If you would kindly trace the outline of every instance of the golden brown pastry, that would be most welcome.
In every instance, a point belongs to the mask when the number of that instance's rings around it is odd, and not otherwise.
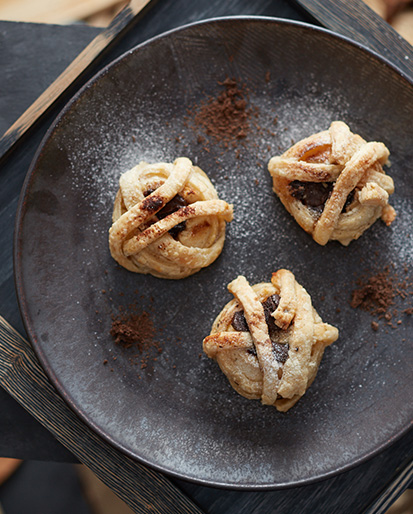
[[[200,168],[193,166],[188,158],[177,158],[173,164],[167,163],[148,164],[144,161],[121,176],[119,190],[116,196],[113,213],[113,224],[109,232],[109,242],[111,254],[118,263],[130,271],[145,274],[149,273],[157,277],[173,279],[184,278],[211,264],[220,254],[224,244],[226,223],[232,220],[232,205],[218,199],[217,192],[207,176]]]
[[[275,406],[279,411],[288,411],[304,394],[315,378],[325,347],[337,340],[338,334],[337,328],[323,322],[313,307],[310,296],[302,286],[297,283],[293,274],[287,270],[281,269],[272,274],[271,283],[261,283],[250,286],[245,277],[240,276],[228,285],[228,290],[236,297],[227,304],[215,320],[210,335],[203,340],[203,348],[208,357],[215,359],[235,390],[247,399],[261,399],[262,403]]]
[[[383,171],[382,165],[388,161],[389,151],[382,142],[367,142],[358,135],[352,133],[347,125],[340,121],[334,121],[328,130],[313,135],[297,143],[280,156],[273,157],[269,162],[268,169],[273,179],[273,190],[279,197],[285,207],[303,229],[310,234],[317,243],[324,245],[331,240],[337,240],[345,246],[356,239],[380,217],[389,226],[397,215],[388,202],[389,197],[394,191],[393,179]]]

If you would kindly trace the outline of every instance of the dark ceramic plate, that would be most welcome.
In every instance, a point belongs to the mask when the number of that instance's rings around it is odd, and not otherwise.
[[[411,229],[413,188],[411,173],[413,129],[413,87],[383,60],[343,38],[305,25],[264,18],[230,18],[191,25],[152,40],[131,51],[98,74],[65,108],[40,147],[23,189],[17,221],[15,263],[18,296],[27,331],[40,360],[52,382],[79,416],[104,438],[133,458],[171,475],[206,484],[235,488],[268,489],[308,483],[346,470],[380,451],[409,429],[412,417],[412,319],[401,313],[402,324],[393,329],[380,320],[380,330],[373,332],[371,315],[348,306],[356,277],[391,262],[399,272],[412,263]],[[235,394],[215,362],[202,355],[202,342],[222,306],[231,298],[225,286],[240,273],[253,283],[269,280],[272,272],[281,267],[288,267],[312,296],[314,305],[324,320],[339,327],[340,339],[326,351],[317,379],[303,399],[287,415]],[[188,156],[208,173],[222,198],[234,204],[235,219],[228,227],[224,251],[212,266],[185,280],[170,281],[134,274],[119,268],[109,255],[107,237],[119,175],[142,159],[170,161],[181,155]],[[379,221],[357,241],[346,248],[334,242],[322,248],[297,226],[271,191],[271,182],[266,167],[269,157],[303,137],[327,128],[337,118],[368,139],[383,141],[389,146],[396,189],[392,202],[399,216],[390,229]],[[197,142],[202,130],[192,129],[194,110],[209,95],[217,97],[227,76],[236,78],[249,89],[249,102],[258,112],[247,138],[235,148]],[[148,311],[164,350],[142,370],[139,359],[115,344],[110,336],[111,316],[133,302],[139,311]]]

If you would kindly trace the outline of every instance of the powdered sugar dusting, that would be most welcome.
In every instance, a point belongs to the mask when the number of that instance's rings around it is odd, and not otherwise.
[[[107,127],[102,128],[102,132],[90,143],[88,139],[74,140],[72,144],[77,146],[77,150],[71,154],[71,161],[73,176],[73,187],[79,190],[84,195],[85,199],[99,210],[113,205],[114,197],[118,188],[119,179],[121,174],[133,167],[143,160],[149,162],[162,162],[174,159],[171,139],[156,128],[164,122],[164,117],[149,109],[143,117],[137,117],[129,127],[121,126],[120,131],[126,135],[121,142],[118,137],[112,137],[119,131],[118,127],[115,132],[107,131]],[[77,166],[79,161],[82,166]],[[108,104],[108,109],[112,108]]]
[[[390,260],[395,263],[400,267],[407,265],[413,265],[413,234],[412,230],[413,210],[413,204],[410,198],[402,198],[396,195],[395,198],[390,197],[390,202],[396,210],[397,217],[390,227],[386,230],[388,251]],[[396,187],[397,189],[397,180]]]

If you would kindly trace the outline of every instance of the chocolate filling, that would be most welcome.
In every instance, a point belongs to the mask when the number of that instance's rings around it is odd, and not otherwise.
[[[264,310],[265,318],[272,344],[273,353],[277,361],[281,363],[285,363],[288,357],[289,345],[277,342],[277,335],[281,329],[275,324],[275,319],[270,315],[275,311],[279,304],[280,296],[276,294],[270,296],[262,303]],[[231,323],[234,329],[241,332],[248,332],[249,328],[243,310],[235,312]],[[256,349],[253,347],[247,351],[256,357]]]
[[[243,310],[239,311],[236,311],[234,315],[231,323],[234,329],[241,332],[248,332],[249,328]]]
[[[334,182],[322,182],[318,183],[314,182],[306,182],[295,180],[290,183],[289,186],[290,194],[295,198],[301,201],[306,206],[314,210],[319,214],[323,212],[325,205],[333,190],[334,186]],[[354,199],[355,192],[353,189],[349,194],[343,207],[342,212],[345,212]]]
[[[181,195],[177,194],[155,215],[159,218],[157,219],[162,219],[183,207],[187,206],[189,204],[187,202]],[[186,220],[172,227],[169,231],[170,235],[176,239],[179,233],[186,228]],[[152,193],[157,189],[155,188],[149,188],[143,193],[145,197],[149,196]]]

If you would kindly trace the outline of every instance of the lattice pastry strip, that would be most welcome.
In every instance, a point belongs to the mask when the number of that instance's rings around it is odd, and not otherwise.
[[[388,202],[389,197],[394,191],[393,179],[384,173],[382,166],[388,161],[389,151],[382,142],[367,142],[358,135],[352,133],[347,125],[339,120],[331,124],[329,130],[315,134],[297,143],[280,156],[273,157],[269,162],[268,168],[273,180],[273,188],[286,208],[304,230],[310,233],[315,241],[323,246],[330,240],[338,240],[344,245],[348,245],[350,241],[356,239],[380,217],[389,226],[395,218],[395,212]]]
[[[211,264],[221,253],[225,238],[225,224],[232,220],[232,206],[219,199],[215,189],[207,176],[200,168],[193,166],[188,158],[178,158],[173,164],[167,163],[150,164],[143,162],[122,175],[119,182],[119,189],[115,199],[113,214],[113,224],[109,232],[109,243],[111,254],[117,262],[130,271],[141,273],[149,273],[158,277],[178,279],[188,276]]]
[[[273,274],[270,283],[261,283],[250,286],[245,277],[240,276],[229,284],[228,288],[235,298],[227,304],[215,320],[210,335],[203,340],[203,348],[208,357],[215,359],[235,390],[244,397],[251,399],[261,399],[263,404],[274,405],[279,411],[287,411],[301,398],[315,378],[325,348],[338,338],[338,331],[335,327],[323,322],[312,306],[311,298],[302,286],[297,283],[292,273],[282,269]]]

